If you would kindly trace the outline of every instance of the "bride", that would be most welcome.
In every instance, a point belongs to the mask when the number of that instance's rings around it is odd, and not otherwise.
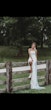
[[[37,54],[36,43],[34,41],[31,46],[32,47],[28,49],[28,51],[29,57],[28,62],[30,66],[30,70],[31,68],[30,72],[31,72],[28,78],[31,78],[31,82],[30,83],[31,89],[43,89],[45,87],[40,87],[38,83],[37,74]]]

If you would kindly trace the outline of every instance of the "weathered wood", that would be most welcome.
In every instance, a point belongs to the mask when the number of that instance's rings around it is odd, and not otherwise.
[[[7,89],[8,94],[10,92],[11,94],[12,90],[12,63],[11,62],[7,62],[6,65],[6,71],[7,75],[6,73],[7,77],[7,85],[6,83]]]
[[[44,69],[39,69],[36,71],[40,72],[45,71],[46,73],[46,68]]]
[[[29,79],[27,78],[19,78],[17,79],[13,79],[13,83],[24,82],[25,82]]]
[[[38,78],[39,80],[44,79],[45,79],[45,76],[38,76]]]
[[[28,64],[28,62],[12,62],[12,66],[15,67],[27,66]],[[44,61],[37,61],[37,64],[42,64],[46,63],[46,60],[42,60]]]
[[[15,67],[23,66],[27,66],[28,64],[28,62],[12,62],[12,66]],[[7,63],[0,63],[0,69],[3,68],[5,68],[5,64]],[[44,61],[37,61],[38,64],[41,64],[46,63],[46,60],[42,60]]]
[[[51,61],[47,61],[46,66],[46,70],[45,83],[46,85],[51,84]]]
[[[24,90],[25,89],[29,89],[30,88],[30,84],[27,84],[25,85],[13,87],[13,91]],[[38,83],[41,85],[39,86],[44,85],[44,81]]]
[[[46,69],[46,64],[39,64],[38,66],[37,64],[37,69],[40,69],[38,70],[42,69],[40,70],[45,69]]]
[[[25,82],[29,80],[27,76],[26,78],[20,78],[11,80],[14,82],[12,83],[19,83],[17,82],[21,83],[19,82]],[[43,76],[39,76],[41,77],[38,76],[39,81],[40,80],[46,78]]]
[[[12,66],[15,67],[26,66],[28,65],[28,62],[12,62]]]
[[[44,85],[44,81],[42,81],[40,82],[39,83],[40,86]]]
[[[0,63],[0,69],[3,68],[5,68],[5,63]]]
[[[37,61],[38,66],[39,64],[43,64],[46,63],[46,60],[42,60],[44,61]]]
[[[29,74],[30,73],[29,70],[27,71],[22,71],[16,72],[12,72],[13,75],[18,74],[24,74],[28,73]]]
[[[27,73],[30,69],[30,66],[25,66],[23,67],[16,67],[12,68],[13,72],[12,70],[13,74],[14,74],[18,72],[20,72],[20,74],[23,72],[27,71]],[[42,68],[41,65],[37,65],[40,67],[38,67],[38,71],[42,71],[46,70],[46,66],[45,68],[42,64]],[[0,69],[0,74],[5,74],[6,73],[6,69]]]
[[[0,93],[6,93],[6,89],[4,88],[2,89],[0,89]]]
[[[27,84],[25,85],[13,87],[13,91],[21,90],[30,88],[30,84]]]
[[[49,65],[49,61],[47,59],[46,64],[46,70],[45,81],[45,85],[48,85],[48,77]]]
[[[22,71],[26,71],[30,70],[30,66],[25,66],[21,67],[13,67],[12,70],[14,72]],[[37,65],[37,69],[39,70],[42,69],[40,70],[46,69],[46,64],[39,64],[41,65]],[[6,73],[6,69],[4,68],[5,69],[0,69],[0,74],[2,74]]]
[[[25,73],[29,74],[31,72],[28,70],[26,71],[21,71],[17,72],[19,71],[15,72],[12,72],[13,75],[18,74],[24,74],[22,73],[27,74]],[[36,71],[40,72],[45,71],[46,73],[46,69],[39,69]]]
[[[21,71],[26,71],[30,70],[30,66],[24,66],[22,67],[16,67],[12,68],[12,72],[15,72],[13,73]],[[46,69],[46,64],[40,64],[42,65],[37,65],[37,69]]]
[[[5,74],[6,72],[6,68],[2,69],[0,69],[0,74]]]
[[[14,73],[19,73],[20,71],[21,75],[24,71],[25,73],[27,72],[27,74],[30,69],[30,66],[26,66],[28,65],[28,62],[14,62],[10,63],[12,62],[7,62],[5,66],[5,63],[0,63],[0,75],[3,74],[1,75],[5,74],[7,76],[6,81],[7,82],[4,82],[0,81],[0,84],[6,84],[6,88],[8,93],[11,93],[12,91],[12,85],[13,81],[14,83],[19,82],[25,82],[29,79],[27,78],[20,78],[15,80],[14,78],[12,83],[12,74],[12,73],[16,74]],[[38,71],[41,71],[46,69],[46,61],[38,61],[37,64],[38,64],[37,67]],[[30,88],[30,84],[27,84],[25,85],[14,87],[16,89],[17,87],[17,90],[23,89]],[[40,77],[42,78],[38,77],[38,79],[44,79],[44,77]],[[51,76],[49,74],[49,80]],[[2,90],[5,91],[5,89],[3,90],[2,88],[1,91],[2,93]],[[6,65],[6,69],[5,67]],[[13,68],[13,66],[14,66],[14,67]],[[51,81],[51,80],[50,79],[50,81]],[[25,71],[26,71],[26,72],[25,72]]]

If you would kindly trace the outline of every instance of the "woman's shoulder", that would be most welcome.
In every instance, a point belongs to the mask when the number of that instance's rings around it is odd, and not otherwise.
[[[29,53],[31,50],[31,48],[28,48]]]
[[[28,48],[29,51],[31,51],[31,48]]]

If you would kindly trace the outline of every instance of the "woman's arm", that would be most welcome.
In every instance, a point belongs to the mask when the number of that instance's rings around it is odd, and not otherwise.
[[[30,56],[32,60],[33,62],[33,60],[30,53],[30,47],[28,50],[29,58]]]
[[[37,48],[36,51],[36,57],[38,57],[37,54]]]

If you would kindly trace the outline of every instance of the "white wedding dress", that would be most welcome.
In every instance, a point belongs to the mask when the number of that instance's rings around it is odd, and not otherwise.
[[[33,60],[32,67],[31,80],[30,85],[32,90],[33,89],[44,89],[44,87],[40,87],[38,83],[37,72],[37,61],[36,52],[35,51],[31,51],[30,54],[32,56],[30,57],[29,56],[28,63],[31,61],[31,58],[32,57]]]

